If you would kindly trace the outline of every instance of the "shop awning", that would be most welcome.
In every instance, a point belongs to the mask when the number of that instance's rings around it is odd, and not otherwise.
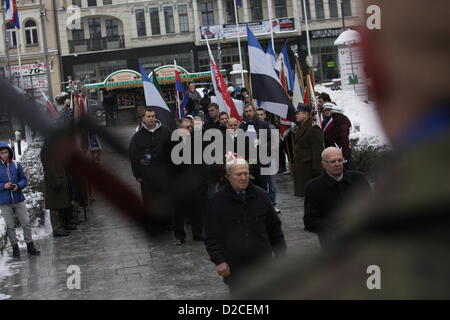
[[[123,88],[127,88],[142,87],[142,81],[140,73],[129,69],[123,69],[115,72],[109,75],[103,82],[84,85],[85,89],[96,89],[105,88],[108,90]],[[158,83],[161,85],[175,84],[175,78],[174,73],[175,65],[167,65],[158,68],[153,71],[156,72]],[[176,67],[180,72],[180,77],[183,82],[188,82],[206,80],[211,79],[211,71],[206,72],[190,73],[185,69],[179,66]],[[221,70],[222,75],[226,76],[229,73],[225,70]],[[151,72],[149,76],[151,78],[152,74]]]

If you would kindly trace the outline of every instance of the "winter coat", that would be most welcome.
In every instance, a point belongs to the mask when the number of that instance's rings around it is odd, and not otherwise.
[[[367,180],[362,172],[344,170],[342,181],[337,181],[324,171],[321,176],[309,181],[306,186],[305,199],[305,205],[304,221],[305,229],[318,234],[321,244],[328,233],[332,233],[337,228],[341,218],[335,214],[335,210],[342,205],[345,200],[353,191],[358,189],[366,193],[370,193],[371,189]]]
[[[315,177],[320,175],[322,170],[321,163],[321,154],[324,149],[323,134],[321,129],[317,126],[312,126],[312,119],[309,118],[296,130],[294,146],[294,192],[295,196],[303,197],[305,194],[305,186],[308,181]]]
[[[200,94],[195,90],[193,91],[188,91],[187,94],[188,99],[192,101],[193,105],[193,107],[192,111],[195,110],[200,110],[201,106],[200,107],[200,102],[202,98]]]
[[[250,125],[254,126],[256,133],[256,137],[258,140],[258,145],[256,149],[257,153],[257,162],[256,166],[260,167],[263,166],[269,166],[266,163],[262,164],[259,154],[259,149],[261,144],[266,144],[267,148],[267,156],[271,155],[271,140],[269,123],[264,121],[259,121],[256,117],[252,120],[243,121],[240,127],[246,134],[246,152],[245,159],[249,162],[249,148],[252,142],[252,137],[249,136],[248,131]],[[261,129],[267,130],[267,133],[265,141],[262,141],[261,133]]]
[[[349,136],[351,125],[350,119],[344,115],[340,113],[333,113],[330,120],[328,122],[324,121],[322,125],[324,136],[324,142],[325,148],[330,147],[338,147],[342,149],[343,155],[346,160],[350,160],[351,156],[351,151],[349,141]]]
[[[168,128],[162,125],[160,121],[157,120],[157,124],[155,130],[150,130],[144,125],[135,133],[130,142],[129,149],[129,157],[131,162],[132,172],[136,179],[156,175],[164,177],[164,174],[167,174],[167,170],[170,166],[171,160],[171,134]]]
[[[20,163],[13,161],[13,152],[9,145],[4,142],[0,142],[0,148],[7,148],[9,152],[9,163],[0,160],[0,205],[10,204],[15,203],[21,202],[25,200],[22,190],[26,187],[27,182],[27,178]],[[4,189],[4,185],[8,182],[11,182],[18,185],[18,191],[14,192],[10,189]]]
[[[277,258],[286,254],[286,245],[280,221],[266,192],[260,188],[251,184],[247,188],[244,202],[228,182],[224,189],[216,193],[211,200],[207,216],[205,245],[211,261],[217,265],[225,262],[230,266],[231,274],[223,280],[228,283],[247,266],[264,259],[271,260],[273,252]]]
[[[71,207],[71,191],[66,170],[56,160],[52,149],[49,148],[45,143],[41,149],[41,161],[43,166],[44,178],[44,189],[45,205],[47,209],[54,210],[58,210]]]

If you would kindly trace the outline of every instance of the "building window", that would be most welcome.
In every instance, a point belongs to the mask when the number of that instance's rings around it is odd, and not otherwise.
[[[88,0],[88,7],[95,6],[97,6],[97,1],[95,0]]]
[[[25,31],[26,41],[26,45],[29,46],[37,45],[38,43],[37,26],[35,22],[31,20],[29,20],[25,22]]]
[[[342,4],[343,6],[344,17],[345,16],[351,16],[352,14],[351,5],[351,1],[349,0],[343,0]]]
[[[213,2],[203,2],[205,3],[201,3],[200,8],[201,6],[202,20],[202,26],[209,26],[214,25],[214,17],[213,6]]]
[[[179,20],[180,28],[180,32],[188,32],[189,30],[189,23],[188,18],[187,5],[180,5],[179,7],[178,5]]]
[[[103,0],[103,5],[111,5],[112,4],[112,0]]]
[[[88,20],[89,28],[90,39],[99,39],[102,37],[101,30],[100,18],[92,18]]]
[[[75,40],[84,40],[85,38],[83,25],[81,22],[80,27],[80,29],[73,29],[72,32],[72,39]]]
[[[140,37],[144,37],[147,35],[146,30],[145,13],[144,9],[137,9],[135,12],[136,21],[137,31],[137,36]]]
[[[286,17],[287,15],[286,0],[275,0],[275,13],[277,18],[279,18]]]
[[[259,20],[263,20],[263,16],[262,5],[261,0],[251,0],[250,5],[251,3],[251,12],[252,20],[254,21]]]
[[[107,37],[115,37],[119,36],[119,20],[117,19],[108,19],[105,21],[106,25],[106,29]]]
[[[82,6],[81,1],[82,0],[72,0],[72,5],[75,6],[81,7]]]
[[[302,2],[302,11],[304,20],[306,20],[305,17],[307,17],[308,20],[311,19],[310,2],[310,0],[301,0],[305,2],[306,7],[306,11],[307,15],[305,16],[304,7]]]
[[[173,8],[170,6],[168,6],[163,8],[164,13],[165,25],[166,29],[166,33],[173,33],[175,32],[174,25]]]
[[[325,18],[324,11],[324,7],[323,0],[315,0],[316,20],[317,19],[323,19]]]
[[[161,34],[160,25],[159,14],[159,10],[156,6],[155,8],[150,8],[150,12],[151,26],[152,35],[159,35]]]
[[[232,0],[230,1],[226,1],[226,7],[227,23],[230,24],[236,24],[234,9],[234,1],[236,0]]]
[[[338,17],[338,13],[337,0],[329,0],[329,5],[330,17]]]
[[[13,48],[17,47],[17,38],[15,28],[9,23],[7,23],[6,29],[6,34],[7,42],[9,46],[9,48]]]

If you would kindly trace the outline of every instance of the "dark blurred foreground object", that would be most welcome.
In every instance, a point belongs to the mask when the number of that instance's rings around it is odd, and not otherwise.
[[[381,163],[383,170],[378,176],[374,199],[354,195],[341,212],[346,215],[345,224],[334,241],[334,245],[318,259],[292,258],[277,269],[255,277],[240,297],[255,299],[450,299],[450,173],[450,83],[448,79],[450,43],[442,39],[450,39],[450,21],[447,16],[450,6],[450,2],[443,0],[433,1],[434,10],[430,10],[430,4],[420,0],[372,0],[363,6],[380,5],[382,16],[382,30],[366,31],[363,37],[367,71],[372,80],[378,114],[386,132],[394,146],[395,157]],[[421,19],[421,25],[410,24],[414,19]],[[378,278],[380,289],[372,289]]]

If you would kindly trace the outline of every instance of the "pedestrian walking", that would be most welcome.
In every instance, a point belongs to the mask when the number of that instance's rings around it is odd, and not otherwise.
[[[22,191],[26,186],[27,182],[27,178],[20,163],[14,160],[13,151],[7,143],[0,141],[0,207],[1,213],[6,223],[7,229],[7,235],[13,250],[13,257],[19,257],[20,253],[15,228],[15,222],[14,215],[18,219],[23,229],[25,242],[27,246],[27,250],[30,255],[39,255],[40,251],[35,248],[32,237],[32,228],[30,224],[28,212],[25,203],[25,197]]]

